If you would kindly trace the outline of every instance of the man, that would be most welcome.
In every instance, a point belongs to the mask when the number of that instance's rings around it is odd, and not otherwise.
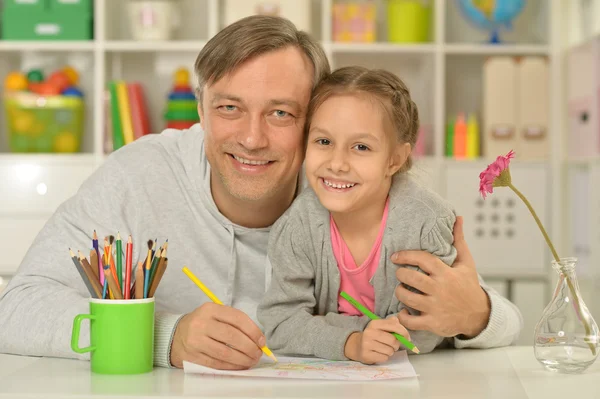
[[[220,369],[243,369],[257,364],[265,339],[256,321],[256,309],[269,281],[266,253],[269,228],[290,205],[302,186],[303,136],[306,109],[313,87],[331,70],[320,45],[283,18],[256,16],[242,20],[220,31],[201,51],[195,64],[201,123],[186,131],[170,130],[138,140],[113,154],[85,183],[74,197],[62,204],[34,241],[15,276],[0,298],[0,352],[42,356],[78,357],[69,348],[73,316],[88,312],[88,292],[69,259],[67,248],[88,249],[94,229],[102,237],[113,233],[132,234],[135,241],[134,264],[145,257],[144,243],[148,239],[169,240],[169,267],[156,293],[155,365],[181,367],[184,359]],[[428,329],[453,339],[456,347],[487,347],[512,344],[523,324],[518,310],[479,280],[458,224],[456,231],[459,257],[453,268],[442,267],[438,259],[426,253],[410,252],[398,255],[397,264],[418,264],[430,276],[399,269],[398,278],[426,294],[417,297],[399,287],[398,298],[422,312],[421,316],[399,315],[406,328]],[[180,270],[186,264],[226,305],[213,305]],[[88,341],[89,331],[82,332],[82,344]]]

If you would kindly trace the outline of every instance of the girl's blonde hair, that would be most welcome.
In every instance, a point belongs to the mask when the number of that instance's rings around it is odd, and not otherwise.
[[[305,128],[305,137],[307,137],[314,113],[331,96],[343,94],[357,94],[370,96],[378,101],[382,108],[387,123],[395,134],[393,138],[396,142],[409,143],[413,149],[417,139],[419,127],[419,119],[417,106],[411,98],[409,90],[402,80],[392,73],[381,69],[370,69],[358,66],[351,66],[338,69],[323,79],[315,90],[309,106]],[[404,164],[398,172],[407,172],[412,166],[412,159],[410,155]]]

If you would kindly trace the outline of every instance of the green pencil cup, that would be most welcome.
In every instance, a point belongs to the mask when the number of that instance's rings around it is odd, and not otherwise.
[[[431,23],[432,9],[431,0],[387,0],[388,41],[396,43],[416,43],[429,41]]]
[[[71,340],[71,347],[74,352],[82,354],[90,352],[91,371],[100,374],[139,374],[152,371],[153,367],[155,302],[153,298],[128,300],[115,300],[90,298],[90,314],[78,314],[74,319]],[[88,318],[90,322],[90,346],[83,348],[79,347],[79,341],[81,322]]]

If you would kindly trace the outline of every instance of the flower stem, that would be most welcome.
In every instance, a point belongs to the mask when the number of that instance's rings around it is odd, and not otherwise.
[[[508,183],[508,187],[512,189],[515,193],[525,204],[528,208],[534,218],[544,237],[551,251],[553,256],[557,263],[560,263],[560,259],[547,233],[538,217],[536,213],[529,202],[523,194],[510,183]]]
[[[554,258],[558,265],[561,264],[559,256],[550,239],[539,218],[529,202],[523,194],[515,187],[510,183],[508,183],[508,187],[523,201],[533,216],[545,239],[551,251]],[[573,283],[564,269],[562,272],[573,297],[574,301],[574,304],[581,315],[581,308],[578,295],[577,296]],[[591,330],[585,317],[582,318],[587,338],[591,335]],[[596,348],[592,343],[588,342],[588,344],[594,356],[596,355]]]

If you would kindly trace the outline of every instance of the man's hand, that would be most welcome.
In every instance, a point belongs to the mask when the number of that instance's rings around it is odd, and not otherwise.
[[[490,313],[490,305],[487,295],[480,285],[474,261],[464,238],[462,217],[457,217],[453,232],[454,236],[454,245],[457,250],[457,257],[452,267],[448,267],[440,259],[429,253],[421,251],[402,251],[392,255],[392,262],[399,264],[406,264],[418,266],[429,275],[405,268],[399,268],[396,273],[398,281],[422,291],[423,295],[409,291],[400,284],[396,290],[396,298],[407,306],[420,311],[421,315],[410,315],[405,308],[398,315],[400,322],[410,330],[426,330],[443,337],[453,337],[461,334],[467,338],[472,338],[480,334],[487,325]]]
[[[400,324],[397,317],[390,317],[386,319],[371,320],[365,329],[362,333],[352,333],[346,342],[344,350],[345,356],[352,360],[359,361],[365,364],[369,364],[382,363],[388,360],[400,347],[400,342],[390,332],[395,332],[409,339],[409,334],[405,327]]]
[[[238,310],[227,306],[210,303],[205,303],[181,319],[175,331],[171,351],[171,365],[182,369],[184,360],[217,369],[230,370],[240,370],[247,369],[257,364],[262,355],[261,347],[265,345],[266,339],[256,324],[244,313]]]

